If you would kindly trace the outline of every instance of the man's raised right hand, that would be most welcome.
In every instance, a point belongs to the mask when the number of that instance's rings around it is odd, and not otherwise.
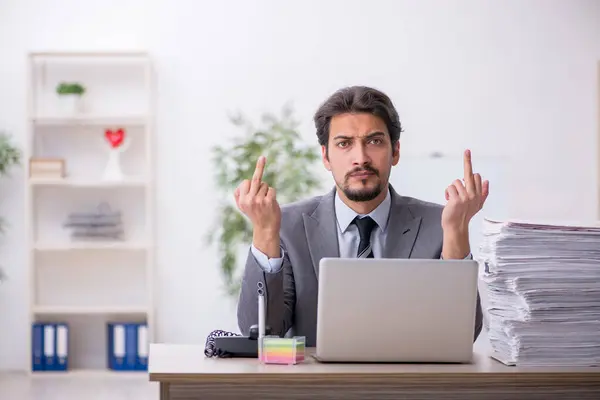
[[[280,255],[280,243],[279,232],[281,224],[281,211],[277,201],[275,189],[271,187],[266,183],[262,181],[263,172],[265,167],[266,161],[265,156],[260,156],[257,162],[254,174],[251,180],[245,180],[234,190],[234,195],[237,206],[251,221],[253,226],[253,241],[256,248],[264,253],[271,258],[278,258]]]

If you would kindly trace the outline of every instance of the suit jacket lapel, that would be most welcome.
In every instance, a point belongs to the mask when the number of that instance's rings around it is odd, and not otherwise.
[[[409,206],[405,202],[401,196],[397,194],[391,186],[390,187],[392,198],[388,224],[388,229],[386,241],[384,245],[383,258],[409,258],[413,248],[421,222],[421,217],[413,214]]]
[[[317,280],[319,276],[319,264],[321,259],[325,257],[340,257],[337,230],[337,224],[335,212],[334,199],[335,189],[324,196],[314,211],[310,214],[303,214],[305,230],[311,259]]]

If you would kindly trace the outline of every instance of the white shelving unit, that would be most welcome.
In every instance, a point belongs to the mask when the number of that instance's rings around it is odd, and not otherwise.
[[[29,54],[28,111],[29,136],[26,151],[27,159],[56,158],[64,160],[66,173],[65,177],[41,178],[31,176],[28,162],[26,192],[29,251],[28,256],[30,284],[30,322],[63,322],[69,324],[69,372],[33,372],[45,376],[131,375],[131,372],[113,372],[107,368],[107,322],[142,322],[148,325],[148,342],[152,342],[155,330],[153,288],[154,258],[154,195],[153,151],[154,81],[151,59],[146,53],[45,52]],[[123,237],[119,239],[82,239],[72,237],[70,229],[64,225],[71,213],[98,211],[102,206],[121,213]],[[104,180],[103,173],[109,158],[109,144],[104,135],[106,129],[123,128],[130,144],[120,157],[124,179],[116,181]],[[55,90],[60,82],[79,82],[85,87],[83,111],[71,113],[59,107],[61,99]],[[32,354],[31,328],[28,343],[28,365],[31,372]]]

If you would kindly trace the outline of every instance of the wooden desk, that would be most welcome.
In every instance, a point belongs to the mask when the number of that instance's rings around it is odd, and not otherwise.
[[[482,354],[475,354],[473,364],[464,365],[384,364],[320,364],[310,357],[303,364],[293,365],[263,365],[254,359],[205,359],[203,346],[155,344],[150,346],[149,379],[160,383],[160,400],[223,399],[348,399],[496,399],[600,399],[600,368],[536,368],[508,367]]]

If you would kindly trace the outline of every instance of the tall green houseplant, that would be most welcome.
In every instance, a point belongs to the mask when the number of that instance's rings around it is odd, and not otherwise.
[[[0,176],[7,176],[12,166],[20,164],[22,155],[20,150],[12,144],[11,137],[5,133],[0,132]],[[0,284],[6,279],[6,275],[0,265]],[[0,216],[0,233],[4,233],[5,222]]]
[[[321,187],[319,180],[312,169],[320,158],[318,150],[303,144],[298,128],[300,123],[294,119],[292,106],[287,104],[282,109],[279,115],[268,113],[262,115],[260,127],[255,127],[245,116],[239,114],[229,119],[235,127],[242,129],[243,133],[225,146],[216,146],[212,150],[217,188],[223,195],[223,202],[218,211],[217,221],[208,235],[208,244],[217,242],[220,261],[220,268],[228,295],[235,296],[240,292],[240,277],[237,271],[239,250],[250,246],[252,239],[252,226],[248,218],[238,210],[233,199],[233,191],[245,179],[251,179],[259,156],[266,156],[267,161],[262,180],[276,189],[278,202],[283,204],[299,200]]]

